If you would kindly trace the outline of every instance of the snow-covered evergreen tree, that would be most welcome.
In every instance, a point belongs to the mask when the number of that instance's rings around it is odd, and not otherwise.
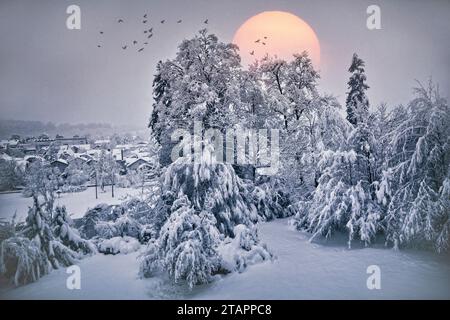
[[[172,207],[172,203],[167,201],[186,195],[196,211],[208,210],[215,216],[217,227],[222,234],[233,236],[234,225],[239,224],[250,225],[258,220],[258,216],[251,197],[250,192],[245,186],[242,180],[238,177],[230,164],[216,161],[214,153],[214,146],[211,144],[204,145],[200,140],[195,142],[202,145],[201,161],[193,161],[190,156],[182,157],[170,165],[165,172],[162,190],[164,205]]]
[[[89,241],[82,238],[81,237],[76,229],[73,228],[73,222],[66,210],[65,206],[59,207],[58,205],[55,210],[53,217],[52,225],[54,234],[62,243],[64,245],[75,251],[80,252],[84,254],[91,254],[96,252],[95,246]]]
[[[209,282],[213,274],[219,269],[220,261],[217,251],[217,247],[219,242],[219,233],[216,227],[216,222],[213,215],[205,211],[196,214],[187,196],[183,195],[174,202],[171,209],[171,215],[162,228],[157,242],[150,245],[157,248],[151,248],[151,255],[145,255],[141,262],[141,273],[146,276],[150,276],[152,272],[161,268],[167,271],[176,283],[185,280],[191,289],[195,285]]]
[[[150,242],[146,251],[141,258],[141,276],[151,276],[159,270],[167,270],[175,282],[186,280],[189,286],[210,281],[212,275],[222,270],[221,258],[217,251],[220,243],[225,238],[234,239],[237,224],[253,230],[253,224],[258,218],[251,194],[244,183],[235,173],[231,165],[215,161],[214,152],[214,146],[200,141],[194,141],[201,145],[202,154],[200,161],[194,161],[189,155],[179,158],[166,169],[163,179],[159,204],[155,207],[158,218],[157,223],[163,222],[158,234],[157,239]],[[252,230],[256,247],[258,240],[257,234]],[[266,248],[260,250],[266,253]],[[245,254],[242,259],[246,262]]]
[[[348,82],[348,86],[349,90],[346,101],[347,113],[347,119],[351,124],[356,125],[363,119],[367,119],[367,117],[369,106],[368,100],[365,91],[370,87],[366,84],[365,65],[363,60],[359,58],[357,54],[355,53],[352,58],[351,66],[348,71],[352,74]]]
[[[79,237],[77,233],[70,225],[70,220],[65,210],[61,208],[54,209],[55,190],[57,186],[57,177],[52,169],[45,163],[35,162],[28,170],[26,179],[28,192],[32,195],[33,206],[29,208],[28,215],[24,224],[13,230],[9,237],[0,241],[0,273],[10,279],[17,285],[34,281],[51,270],[62,266],[66,267],[72,265],[86,253],[92,253],[96,251],[92,245]]]

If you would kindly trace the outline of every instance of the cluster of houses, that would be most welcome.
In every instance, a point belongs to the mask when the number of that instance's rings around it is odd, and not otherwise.
[[[85,137],[79,136],[75,136],[68,138],[58,135],[54,139],[44,134],[36,138],[30,138],[22,139],[18,136],[13,136],[8,140],[4,140],[0,141],[0,161],[15,161],[21,168],[25,169],[29,164],[38,159],[46,160],[50,162],[51,166],[59,169],[62,174],[72,162],[80,167],[87,165],[91,167],[95,166],[102,152],[110,153],[119,166],[121,174],[125,174],[129,171],[140,170],[146,170],[151,171],[155,165],[150,154],[147,142],[137,140],[127,144],[114,145],[109,139],[90,141]]]

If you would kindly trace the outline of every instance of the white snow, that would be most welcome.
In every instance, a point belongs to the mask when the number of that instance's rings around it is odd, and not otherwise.
[[[117,254],[119,253],[124,254],[128,254],[139,250],[141,246],[138,240],[131,237],[125,236],[123,237],[114,237],[110,239],[105,240],[99,243],[99,251],[104,253]]]
[[[114,204],[120,204],[127,195],[137,195],[140,193],[140,189],[114,187],[115,198],[111,198],[111,187],[106,186],[103,193],[98,187],[98,199],[95,198],[95,188],[91,187],[84,191],[75,193],[64,193],[60,195],[60,198],[56,197],[55,205],[65,205],[68,213],[73,218],[79,218],[83,216],[89,208],[92,208],[101,203]],[[25,219],[27,215],[29,206],[32,206],[32,198],[23,197],[21,193],[6,193],[4,194],[0,194],[0,218],[11,219],[16,211],[17,213],[17,220],[19,221]]]
[[[429,252],[413,251],[398,251],[382,248],[361,248],[347,249],[344,240],[340,243],[317,244],[308,242],[308,235],[287,228],[287,219],[260,224],[260,236],[277,257],[276,261],[252,265],[244,273],[236,273],[220,277],[213,283],[195,288],[191,293],[183,286],[170,284],[166,278],[138,279],[138,271],[137,252],[126,255],[105,255],[99,254],[83,260],[79,263],[81,270],[81,290],[66,290],[67,275],[63,269],[55,271],[32,284],[14,289],[0,288],[0,299],[159,299],[163,298],[176,299],[180,298],[207,299],[370,299],[383,298],[387,299],[450,298],[450,264],[449,257]],[[381,269],[381,290],[369,290],[366,286],[367,277],[366,270],[369,265],[378,265]]]

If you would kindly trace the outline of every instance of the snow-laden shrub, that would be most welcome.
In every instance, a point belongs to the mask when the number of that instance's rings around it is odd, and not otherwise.
[[[61,186],[59,190],[63,193],[75,193],[82,192],[86,190],[87,190],[87,186],[81,185],[66,185],[68,184]]]
[[[141,245],[138,240],[132,237],[125,236],[123,237],[114,237],[110,239],[105,240],[101,240],[98,244],[98,248],[99,252],[106,254],[119,254],[117,253],[126,254],[131,253],[139,250]]]
[[[56,207],[52,225],[54,234],[64,245],[70,248],[75,251],[80,252],[84,254],[91,254],[96,253],[96,249],[93,243],[88,240],[82,239],[77,230],[73,228],[73,222],[67,213],[66,209],[63,205],[63,207]]]
[[[11,222],[5,221],[4,219],[0,218],[0,244],[2,241],[14,236],[15,232],[15,224],[14,217]]]
[[[114,225],[114,226],[120,234],[122,236],[128,236],[136,238],[139,238],[142,227],[136,220],[130,217],[130,215],[126,214],[122,216],[115,220]]]
[[[47,212],[44,204],[39,204],[37,197],[33,196],[34,204],[29,210],[26,220],[26,226],[22,232],[30,239],[33,239],[38,244],[40,249],[46,256],[48,260],[54,269],[58,269],[61,265],[65,267],[75,264],[78,259],[82,257],[82,254],[77,252],[62,244],[60,239],[55,236],[51,224],[51,213]]]
[[[89,210],[79,222],[79,229],[82,236],[89,239],[95,238],[106,239],[117,237],[129,236],[144,241],[148,241],[148,238],[140,237],[144,226],[148,231],[147,222],[151,221],[150,214],[150,207],[142,200],[132,199],[119,205],[99,205],[94,208]]]
[[[16,286],[21,285],[38,280],[42,276],[49,272],[49,263],[46,256],[37,242],[24,237],[14,236],[5,240],[0,243],[0,274],[6,278],[11,279]]]
[[[244,225],[237,225],[234,229],[235,238],[228,237],[218,246],[218,252],[221,258],[221,269],[231,272],[237,271],[242,272],[250,265],[256,264],[268,260],[272,260],[272,255],[265,244],[259,244],[259,241],[256,227],[250,228]]]
[[[417,96],[408,106],[406,119],[390,133],[393,137],[389,149],[389,155],[387,160],[389,165],[388,172],[380,182],[388,187],[378,194],[381,199],[385,198],[389,199],[385,220],[387,239],[396,248],[403,246],[411,246],[432,247],[439,252],[446,251],[450,246],[449,230],[450,226],[450,206],[448,185],[450,177],[450,109],[447,101],[439,96],[439,92],[431,85],[427,88],[420,87],[416,89]]]
[[[271,220],[277,218],[284,218],[293,215],[293,211],[291,207],[292,203],[286,190],[276,181],[271,181],[260,184],[254,187],[252,193],[254,204],[257,209],[258,214],[265,220]]]
[[[95,231],[95,237],[99,238],[100,239],[108,239],[119,236],[119,233],[115,226],[113,222],[103,221],[98,221],[100,222],[96,223],[94,227]]]
[[[217,248],[219,240],[219,233],[216,227],[216,222],[214,216],[209,213],[204,211],[199,214],[196,214],[187,196],[184,196],[174,202],[171,209],[173,212],[161,229],[158,240],[150,243],[146,253],[141,258],[141,270],[140,272],[142,276],[150,276],[156,271],[165,270],[176,283],[185,280],[191,289],[196,284],[206,283],[210,281],[211,277],[219,268],[219,257],[217,253]]]
[[[35,162],[30,168],[26,180],[26,188],[33,197],[33,206],[29,208],[25,223],[17,225],[13,223],[0,225],[0,244],[1,248],[0,265],[0,274],[11,280],[17,285],[34,281],[44,274],[49,272],[52,268],[67,267],[74,264],[87,253],[96,253],[95,248],[91,243],[81,238],[76,230],[72,226],[72,222],[64,207],[54,208],[55,194],[58,185],[56,172],[43,162]]]
[[[357,155],[354,150],[337,152],[325,151],[319,164],[323,172],[318,181],[319,183],[310,201],[303,201],[297,205],[298,212],[290,223],[295,227],[312,233],[312,239],[318,236],[330,237],[336,231],[347,232],[349,236],[348,246],[356,238],[369,245],[380,229],[380,221],[382,217],[382,212],[376,201],[372,200],[369,188],[360,180],[355,183],[350,172],[357,174],[356,167]]]

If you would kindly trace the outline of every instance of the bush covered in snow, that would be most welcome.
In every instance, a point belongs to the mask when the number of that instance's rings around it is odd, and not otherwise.
[[[17,225],[13,222],[8,224],[2,224],[0,228],[1,232],[0,247],[0,275],[12,280],[17,285],[34,281],[51,270],[69,266],[74,264],[86,254],[96,253],[96,249],[89,241],[82,239],[74,228],[65,208],[61,207],[54,208],[55,191],[57,186],[56,178],[52,169],[45,164],[37,162],[32,165],[37,171],[27,176],[27,189],[33,200],[33,206],[29,208],[28,215],[25,222]]]
[[[294,211],[292,207],[293,204],[288,193],[289,192],[286,188],[282,186],[282,182],[276,178],[272,178],[265,182],[254,186],[252,193],[253,200],[259,216],[260,216],[265,220],[271,220],[277,218],[283,218],[288,217],[294,214]]]
[[[175,282],[186,281],[190,288],[197,284],[209,282],[214,274],[229,271],[241,270],[246,266],[247,256],[239,251],[241,247],[229,246],[229,251],[235,251],[241,264],[240,268],[230,267],[231,261],[223,265],[219,248],[224,239],[242,238],[242,228],[248,228],[253,236],[249,251],[259,242],[254,225],[258,218],[251,194],[245,185],[235,173],[231,165],[215,162],[212,146],[201,144],[202,156],[201,161],[195,162],[188,156],[180,158],[170,165],[165,172],[161,192],[160,204],[156,206],[160,213],[159,218],[163,221],[156,240],[149,243],[147,250],[141,257],[141,276],[150,276],[161,270],[166,270]],[[266,249],[261,248],[262,256],[266,257],[270,256]]]
[[[260,244],[259,241],[256,227],[252,227],[250,228],[244,225],[237,225],[234,229],[235,238],[226,237],[221,243],[217,250],[221,258],[221,269],[231,272],[237,271],[242,272],[250,265],[256,264],[268,260],[272,260],[272,255],[265,244]]]
[[[11,279],[16,286],[21,285],[38,280],[42,276],[49,272],[49,267],[47,258],[36,240],[31,240],[25,237],[18,236],[14,236],[4,240],[0,244],[0,274],[8,279]]]
[[[136,199],[132,199],[126,201],[119,205],[111,205],[101,204],[90,210],[77,222],[78,228],[82,236],[88,239],[109,239],[117,237],[133,237],[143,243],[154,237],[156,232],[152,223],[151,207],[144,201]]]
[[[114,255],[119,253],[126,254],[134,252],[140,249],[141,245],[138,240],[132,237],[125,236],[123,237],[115,237],[108,239],[103,240],[99,240],[98,245],[98,251],[105,254],[112,254]]]

